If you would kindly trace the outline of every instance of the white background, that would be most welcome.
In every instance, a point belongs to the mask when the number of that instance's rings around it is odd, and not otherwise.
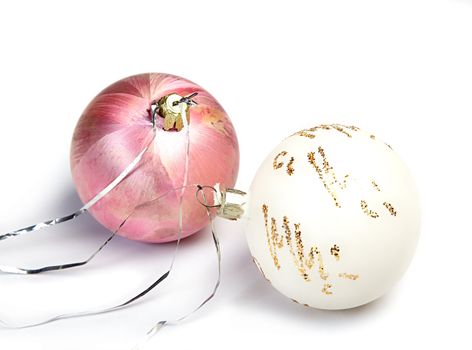
[[[260,162],[282,138],[302,128],[333,122],[356,125],[386,140],[406,160],[417,180],[423,200],[423,226],[417,254],[406,276],[392,292],[372,304],[352,310],[336,312],[310,310],[289,301],[267,285],[250,260],[241,225],[218,221],[224,259],[222,285],[215,300],[184,324],[166,328],[149,343],[149,349],[243,349],[255,346],[267,349],[392,349],[417,347],[470,348],[472,247],[470,166],[472,99],[472,1],[460,0],[335,1],[245,2],[150,1],[114,2],[8,1],[0,3],[0,160],[0,231],[4,232],[51,217],[66,214],[80,206],[69,175],[68,154],[73,128],[84,107],[101,89],[124,76],[151,71],[179,74],[207,88],[220,102],[232,118],[241,146],[241,168],[237,187],[247,189]],[[39,276],[0,276],[0,319],[11,322],[31,322],[53,314],[115,304],[146,286],[167,267],[173,245],[147,245],[118,239],[90,265],[82,269]],[[157,320],[176,317],[191,309],[210,291],[215,275],[215,259],[208,232],[185,241],[174,272],[164,287],[130,309],[90,318],[69,320],[27,330],[0,330],[0,349],[129,349]],[[108,233],[88,217],[74,224],[0,243],[0,264],[35,266],[84,258]]]

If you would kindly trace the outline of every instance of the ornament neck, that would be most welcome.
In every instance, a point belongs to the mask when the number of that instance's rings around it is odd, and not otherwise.
[[[190,123],[190,107],[197,105],[197,104],[193,99],[197,94],[196,92],[186,96],[182,96],[174,93],[164,96],[158,100],[153,102],[151,105],[150,111],[153,128],[156,128],[158,124],[164,131],[180,131],[187,125]],[[158,123],[159,117],[163,119],[163,123]],[[185,120],[183,119],[185,114]]]

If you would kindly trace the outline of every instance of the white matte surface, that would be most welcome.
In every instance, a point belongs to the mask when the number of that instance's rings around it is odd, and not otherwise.
[[[257,172],[249,191],[248,220],[246,235],[252,255],[271,285],[296,302],[320,309],[346,309],[359,306],[372,301],[384,294],[402,276],[413,255],[419,234],[420,212],[416,187],[407,167],[393,150],[378,138],[372,139],[371,134],[361,130],[356,131],[337,125],[304,132],[314,138],[296,134],[286,138],[270,153]],[[382,203],[392,204],[393,215]],[[314,155],[310,164],[308,157],[309,152]],[[366,208],[361,208],[361,201],[367,204]],[[262,206],[266,206],[266,220]]]
[[[252,262],[241,224],[216,222],[222,237],[223,279],[218,295],[203,311],[182,325],[165,329],[151,341],[148,349],[246,349],[250,347],[266,349],[342,349],[471,348],[470,321],[472,306],[470,277],[472,237],[470,225],[471,172],[470,165],[472,100],[472,4],[470,0],[356,0],[271,2],[229,1],[81,1],[75,2],[40,0],[0,2],[0,121],[0,228],[2,232],[74,210],[80,205],[69,174],[69,143],[79,115],[95,94],[110,83],[125,76],[148,71],[171,72],[193,80],[212,93],[230,114],[241,141],[241,165],[238,187],[247,191],[258,167],[272,149],[289,133],[321,123],[354,124],[391,143],[414,174],[422,204],[422,227],[416,254],[405,276],[391,292],[369,305],[345,311],[321,311],[297,305],[268,285]],[[34,329],[15,331],[0,330],[0,349],[95,350],[127,350],[159,319],[181,315],[193,307],[209,292],[216,272],[214,253],[208,233],[204,233],[184,241],[175,272],[163,289],[150,295],[143,303],[117,313],[57,323]],[[0,276],[0,316],[11,321],[29,321],[59,312],[111,304],[145,286],[168,266],[172,245],[152,246],[118,240],[87,268],[41,276]],[[0,244],[0,263],[34,266],[82,258],[106,238],[107,233],[88,217],[78,224]],[[184,42],[186,57],[174,41],[180,39]],[[168,39],[169,48],[163,51],[158,47]]]

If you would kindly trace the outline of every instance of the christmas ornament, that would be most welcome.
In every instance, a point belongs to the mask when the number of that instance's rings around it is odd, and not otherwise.
[[[117,310],[127,306],[142,298],[168,278],[173,268],[181,238],[189,235],[209,224],[220,264],[220,250],[217,235],[213,228],[210,210],[213,199],[205,195],[206,186],[198,185],[207,181],[234,184],[239,166],[239,149],[233,126],[222,108],[210,94],[197,85],[177,76],[151,73],[134,76],[119,81],[102,91],[87,107],[77,125],[72,143],[71,158],[72,173],[79,195],[84,203],[83,207],[71,214],[0,235],[0,241],[70,221],[89,211],[105,226],[113,232],[88,258],[81,261],[34,268],[0,265],[0,273],[31,275],[51,271],[63,271],[88,264],[118,234],[132,239],[150,242],[176,241],[176,248],[168,270],[157,278],[151,285],[134,296],[116,305],[99,309],[62,314],[39,322],[10,324],[0,320],[2,326],[8,328],[23,328],[36,326],[63,319],[99,314]],[[212,295],[195,309],[198,310],[211,299]],[[195,198],[198,193],[202,197],[201,204]],[[219,275],[214,288],[215,293],[219,283]]]
[[[139,300],[167,279],[172,271],[181,239],[209,225],[217,254],[218,276],[211,294],[191,312],[173,321],[158,321],[148,334],[144,342],[168,323],[180,322],[198,310],[214,297],[220,283],[221,257],[219,242],[213,223],[213,217],[217,216],[231,220],[245,220],[247,241],[255,263],[272,286],[295,302],[322,309],[344,309],[366,304],[387,292],[404,273],[414,253],[419,232],[420,210],[414,182],[406,166],[390,146],[356,127],[336,124],[322,125],[299,131],[287,138],[270,153],[257,172],[248,193],[233,188],[237,176],[239,161],[238,145],[234,129],[227,115],[215,99],[199,86],[182,78],[165,74],[143,74],[121,80],[102,91],[86,108],[75,130],[71,152],[71,166],[73,178],[84,206],[72,214],[0,235],[0,241],[72,220],[88,211],[112,233],[86,260],[35,268],[0,265],[0,272],[25,275],[57,270],[62,271],[88,264],[117,234],[131,239],[154,243],[176,241],[176,249],[167,271],[141,292],[115,306],[60,315],[37,323],[13,325],[0,321],[4,327],[19,328],[35,326],[62,319],[103,313],[118,310]]]
[[[192,124],[189,129],[190,145],[188,182],[193,183],[221,183],[227,186],[235,186],[239,163],[239,152],[237,138],[232,123],[223,109],[211,95],[199,86],[185,79],[172,75],[151,73],[132,76],[121,80],[107,87],[92,100],[83,113],[74,132],[71,150],[71,170],[78,194],[84,203],[88,202],[119,174],[145,146],[153,136],[153,124],[157,132],[155,145],[144,154],[139,167],[123,180],[121,184],[90,209],[90,213],[107,228],[113,231],[137,205],[150,201],[159,195],[182,184],[185,155],[185,133],[181,132],[184,121]],[[176,191],[162,200],[132,216],[118,234],[131,239],[149,242],[166,242],[176,240],[177,227],[176,220],[179,199]],[[182,238],[194,233],[208,224],[205,209],[194,200],[194,192],[185,190],[183,202],[183,225]],[[184,119],[181,115],[179,103],[182,96],[190,95],[199,103],[187,111]]]
[[[246,235],[249,247],[255,262],[265,278],[279,291],[296,302],[321,309],[343,309],[355,307],[369,302],[383,295],[403,275],[414,253],[419,233],[420,213],[418,198],[414,182],[406,166],[390,146],[377,139],[375,135],[364,132],[356,127],[337,125],[320,125],[298,132],[285,139],[270,153],[257,172],[250,189],[248,203],[241,207],[246,208],[247,224]]]

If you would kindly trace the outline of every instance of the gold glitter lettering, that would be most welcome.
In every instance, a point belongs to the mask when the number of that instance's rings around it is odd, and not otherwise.
[[[316,160],[316,152],[310,152],[307,154],[309,163],[313,166],[317,173],[319,178],[322,182],[325,189],[330,195],[335,203],[336,207],[340,208],[341,206],[339,202],[335,186],[342,190],[347,187],[347,180],[350,175],[345,175],[342,182],[338,181],[336,175],[333,168],[329,163],[326,156],[324,149],[320,146],[318,149],[318,153],[322,159],[322,166],[319,165]]]
[[[377,218],[379,217],[378,213],[369,209],[368,210],[368,205],[366,201],[365,200],[361,200],[360,204],[361,206],[361,208],[365,214],[373,218]]]
[[[287,165],[287,173],[289,176],[293,175],[294,171],[293,165],[294,161],[294,157],[291,157],[289,163]]]
[[[283,227],[285,232],[285,236],[286,242],[295,265],[297,268],[300,274],[306,281],[311,281],[307,273],[304,262],[305,258],[304,259],[303,243],[301,239],[301,233],[299,227],[300,227],[299,223],[294,225],[295,229],[295,238],[297,249],[297,254],[294,250],[292,238],[292,234],[287,216],[283,216]]]
[[[336,261],[339,261],[340,259],[340,250],[338,246],[336,245],[334,245],[330,250],[331,255],[335,257]]]
[[[281,151],[281,152],[277,154],[273,161],[273,170],[277,170],[283,167],[285,163],[282,161],[279,162],[279,158],[282,157],[286,156],[288,153],[285,151]],[[286,167],[287,174],[290,176],[293,175],[293,174],[295,170],[293,166],[295,160],[294,157],[291,157]]]
[[[341,204],[338,195],[338,190],[342,190],[347,189],[349,174],[345,175],[342,181],[339,181],[333,167],[328,160],[324,149],[320,145],[316,152],[310,152],[307,154],[308,160],[315,170],[325,189],[331,197],[336,207],[341,208]],[[379,213],[368,208],[368,204],[365,200],[361,200],[360,205],[363,212],[371,218],[379,218]],[[396,211],[392,204],[384,201],[383,206],[389,211],[392,216],[396,216]],[[371,180],[371,184],[377,192],[382,192],[375,180]],[[318,161],[317,161],[318,157],[322,158]]]
[[[317,264],[318,268],[318,275],[321,280],[326,282],[323,287],[322,292],[327,295],[332,294],[332,285],[328,280],[330,276],[326,269],[321,252],[316,246],[312,246],[306,257],[302,234],[299,223],[293,224],[293,235],[290,222],[287,216],[283,216],[283,222],[282,227],[284,231],[284,235],[279,235],[277,228],[277,222],[275,218],[271,217],[270,226],[269,230],[269,210],[267,205],[263,203],[262,208],[264,216],[264,220],[269,251],[275,266],[279,271],[281,267],[276,250],[282,250],[285,242],[294,264],[300,275],[306,282],[310,282],[311,278],[309,273]],[[336,244],[330,250],[331,255],[335,257],[337,262],[340,258],[340,249]],[[339,274],[337,275],[342,278],[348,278],[342,276]]]
[[[372,179],[371,183],[374,188],[375,189],[379,192],[381,191],[379,187],[375,181],[373,180]]]
[[[395,216],[397,215],[397,213],[394,207],[391,203],[385,201],[384,203],[383,201],[383,206],[389,211],[390,215]],[[362,203],[361,201],[361,207],[365,213],[369,215],[369,211],[367,209],[367,204],[364,200]],[[374,188],[379,192],[381,192],[380,188],[377,183],[373,180],[372,179],[371,183]],[[375,217],[378,217],[378,215],[377,213],[371,211],[372,213],[377,214]],[[364,201],[364,205],[363,203]]]
[[[266,236],[269,247],[270,253],[275,265],[278,270],[280,269],[280,266],[277,255],[276,248],[273,242],[273,236],[274,238],[276,231],[275,233],[273,232],[274,224],[275,219],[272,219],[272,223],[271,228],[272,231],[271,234],[269,233],[268,214],[268,206],[264,204],[262,207],[264,218],[266,232]]]
[[[346,128],[341,125],[335,124],[331,125],[331,127],[337,131],[345,135],[350,138],[352,138],[352,135],[344,129]]]
[[[326,280],[329,276],[329,274],[325,272],[325,267],[323,261],[322,256],[317,247],[311,247],[309,254],[309,261],[308,259],[306,263],[310,269],[314,266],[315,254],[317,259],[318,265],[318,270],[319,276],[322,280]]]
[[[285,151],[280,151],[282,152],[278,153],[276,157],[274,158],[273,165],[274,170],[280,169],[284,164],[283,162],[278,162],[278,158],[283,156],[287,155],[287,152]]]
[[[325,285],[324,283],[322,290],[321,290],[323,294],[327,295],[331,295],[333,294],[331,290],[330,290],[332,287],[332,285],[328,283],[326,283]]]
[[[308,138],[313,139],[316,137],[316,132],[320,131],[321,130],[333,130],[341,133],[350,138],[352,138],[352,134],[348,131],[346,130],[355,131],[359,131],[359,128],[358,128],[354,126],[347,126],[339,124],[322,124],[317,126],[299,131],[292,135],[293,136],[295,135]]]
[[[397,214],[396,210],[395,209],[392,205],[391,203],[385,202],[383,204],[387,209],[392,216],[396,216]]]
[[[345,279],[353,280],[357,280],[359,277],[359,275],[353,274],[344,273],[340,273],[339,272],[338,277]]]

